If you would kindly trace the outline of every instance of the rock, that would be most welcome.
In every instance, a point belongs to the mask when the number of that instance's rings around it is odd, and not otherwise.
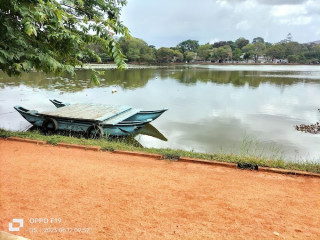
[[[273,232],[274,235],[279,236],[281,235],[277,232]]]

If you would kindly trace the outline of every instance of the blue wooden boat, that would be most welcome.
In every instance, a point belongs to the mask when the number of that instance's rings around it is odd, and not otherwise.
[[[127,118],[126,121],[144,121],[150,119],[154,120],[157,118],[166,111],[169,109],[160,109],[162,110],[146,111],[140,111],[130,117]],[[66,103],[59,101],[55,99],[48,99],[58,108],[71,105],[69,104],[71,103]]]
[[[30,123],[37,127],[41,127],[45,132],[68,131],[85,133],[87,137],[92,138],[106,136],[127,136],[136,132],[148,123],[160,116],[166,109],[158,111],[143,111],[127,106],[114,106],[98,104],[68,104],[60,102],[56,100],[50,100],[58,108],[52,111],[40,112],[33,110],[29,110],[20,106],[13,107]]]

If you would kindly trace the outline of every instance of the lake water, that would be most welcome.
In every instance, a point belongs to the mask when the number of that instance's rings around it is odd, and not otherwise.
[[[310,160],[320,162],[320,134],[316,135],[296,131],[294,126],[298,124],[313,124],[320,120],[320,114],[317,109],[320,108],[320,66],[259,66],[243,65],[239,66],[195,65],[186,65],[164,68],[133,69],[120,72],[110,69],[106,70],[100,85],[95,87],[89,80],[90,74],[89,70],[78,70],[75,77],[58,77],[35,72],[12,78],[0,73],[0,127],[13,130],[24,130],[30,125],[12,107],[18,105],[31,109],[46,110],[56,108],[47,100],[51,98],[72,103],[84,102],[129,105],[147,110],[152,110],[167,107],[168,111],[152,123],[168,140],[167,141],[144,135],[138,135],[134,138],[146,147],[167,148],[167,147],[202,152],[245,153],[268,156],[280,156],[289,160]],[[117,88],[117,93],[112,94],[112,88]]]

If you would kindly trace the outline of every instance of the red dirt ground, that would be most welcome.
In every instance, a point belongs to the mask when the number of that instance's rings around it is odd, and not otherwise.
[[[288,176],[284,175],[190,163],[162,161],[148,158],[57,147],[46,145],[42,146],[28,143],[0,140],[0,209],[1,215],[0,230],[7,231],[9,222],[16,218],[24,218],[24,227],[13,233],[32,239],[238,239],[320,239],[320,178]],[[41,217],[48,223],[33,223]]]

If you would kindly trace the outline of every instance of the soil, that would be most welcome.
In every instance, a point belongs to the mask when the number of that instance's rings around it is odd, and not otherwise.
[[[24,220],[24,224],[16,234],[32,239],[212,239],[320,239],[320,178],[285,175],[255,171],[234,169],[201,164],[164,161],[138,156],[132,156],[53,146],[0,140],[0,230],[8,232],[8,224],[14,219],[20,218]],[[15,222],[13,227],[20,227]]]

